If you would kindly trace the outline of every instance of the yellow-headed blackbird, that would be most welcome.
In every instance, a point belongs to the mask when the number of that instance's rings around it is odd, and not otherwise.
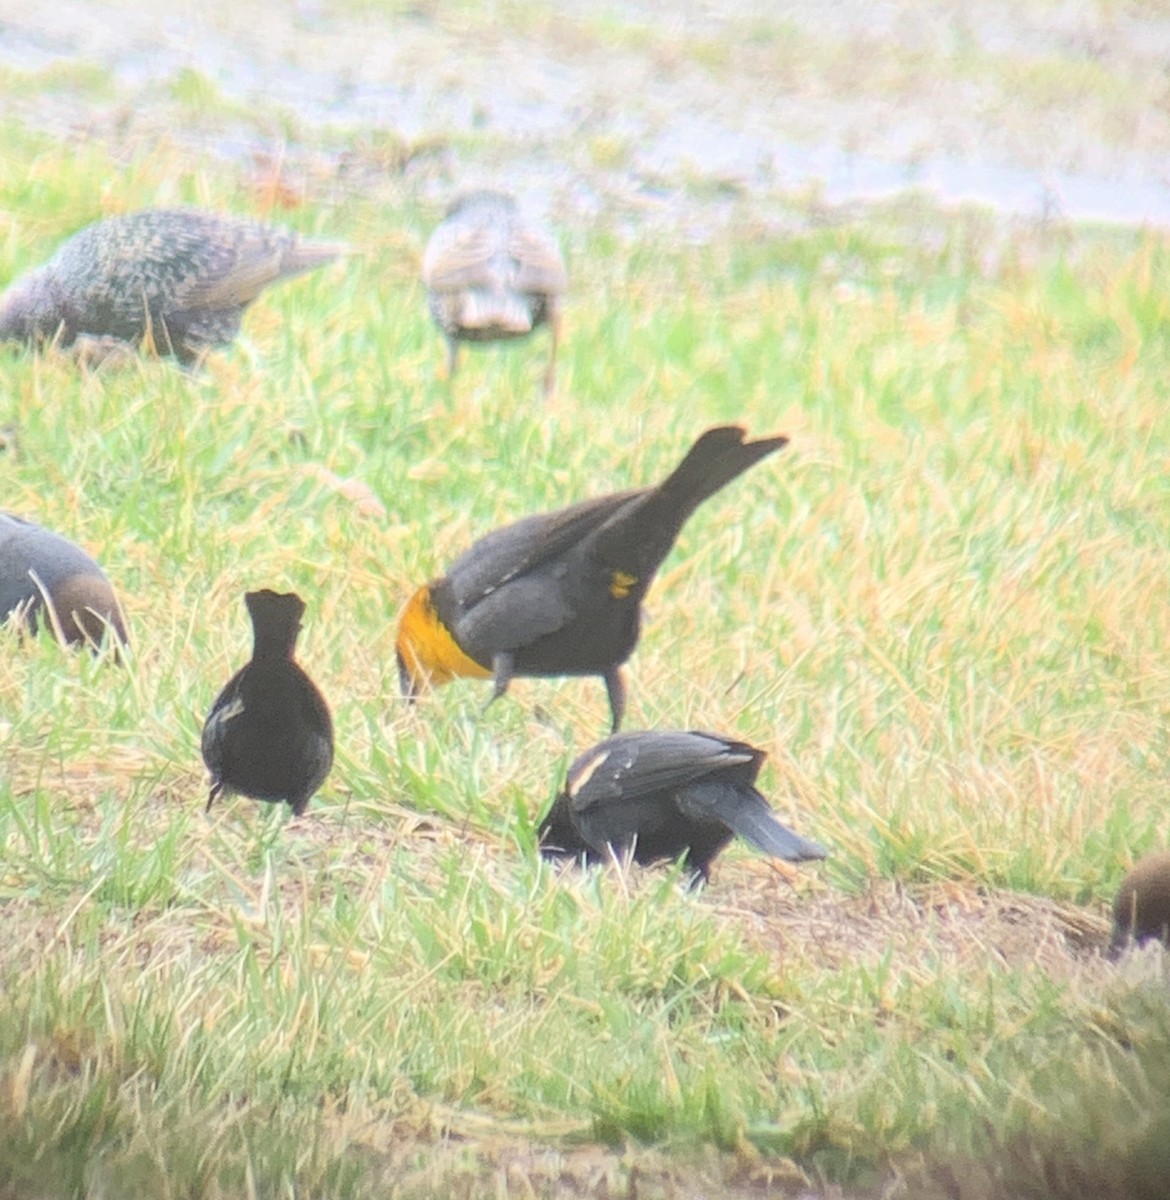
[[[603,496],[548,514],[533,516],[487,534],[456,560],[445,575],[421,587],[408,602],[399,623],[396,658],[404,694],[412,698],[427,681],[439,685],[461,676],[494,679],[493,700],[505,693],[513,676],[597,675],[605,679],[615,732],[624,713],[625,691],[620,668],[632,652],[639,636],[642,599],[686,520],[696,507],[757,461],[786,445],[787,437],[775,436],[748,442],[742,427],[726,426],[705,431],[672,474],[659,486]]]
[[[1139,943],[1149,940],[1159,940],[1170,947],[1170,850],[1147,855],[1135,865],[1122,882],[1113,905],[1113,932],[1109,949],[1110,957],[1117,957],[1131,941]]]
[[[6,619],[16,611],[34,634],[43,620],[68,643],[98,645],[109,628],[123,646],[129,642],[121,610],[109,580],[95,561],[75,544],[57,534],[11,514],[0,512],[0,619]],[[46,617],[46,606],[52,610]]]
[[[545,230],[521,218],[515,199],[508,195],[487,190],[464,195],[455,201],[427,243],[422,270],[430,312],[447,339],[449,376],[454,376],[459,342],[495,341],[524,337],[546,321],[553,338],[545,380],[546,394],[554,387],[561,296],[567,285],[565,265],[557,244]]]
[[[238,793],[268,802],[286,801],[298,817],[328,774],[333,761],[333,732],[330,712],[321,692],[293,658],[305,604],[295,593],[277,593],[267,589],[246,594],[245,601],[253,624],[254,644],[252,659],[233,676],[216,699],[202,731],[202,754],[212,778],[207,810],[221,793]]]
[[[55,339],[64,347],[83,336],[138,346],[149,335],[157,352],[191,365],[210,347],[230,343],[238,333],[244,309],[269,285],[327,263],[347,249],[339,243],[305,240],[295,231],[196,209],[155,209],[105,219],[88,226],[69,238],[45,264],[22,275],[0,298],[0,339],[38,343]]]
[[[712,861],[736,833],[766,853],[795,863],[825,858],[826,849],[781,825],[754,784],[767,754],[749,745],[704,732],[648,731],[613,735],[583,754],[571,765],[565,786],[539,825],[542,853],[548,857],[582,857],[591,863],[629,852],[639,865],[683,856],[695,882],[706,879]]]

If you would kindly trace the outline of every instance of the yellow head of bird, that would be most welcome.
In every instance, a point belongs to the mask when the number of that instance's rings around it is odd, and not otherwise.
[[[396,652],[401,690],[406,697],[414,698],[427,683],[438,686],[460,677],[491,678],[491,670],[471,658],[464,652],[440,617],[435,606],[431,583],[420,588],[411,596],[400,618],[396,642]]]

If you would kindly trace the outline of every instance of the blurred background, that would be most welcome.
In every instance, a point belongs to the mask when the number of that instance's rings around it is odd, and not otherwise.
[[[503,184],[565,223],[662,224],[700,242],[729,221],[760,221],[766,230],[831,218],[845,208],[919,189],[946,206],[977,202],[1015,220],[1081,219],[1163,224],[1170,220],[1167,168],[1170,163],[1170,5],[1163,3],[953,3],[750,0],[680,6],[653,0],[518,0],[496,3],[216,0],[193,4],[72,2],[29,4],[0,1],[0,79],[6,115],[69,139],[100,139],[129,152],[164,138],[239,161],[253,171],[260,204],[291,205],[339,186],[441,199],[456,185]]]

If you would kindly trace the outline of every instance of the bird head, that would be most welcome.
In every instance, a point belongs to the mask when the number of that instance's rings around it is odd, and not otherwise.
[[[129,644],[123,616],[110,584],[100,576],[89,574],[76,574],[55,585],[51,597],[61,636],[69,643],[87,643],[97,648],[109,632],[123,647]]]
[[[300,621],[305,611],[305,604],[296,593],[278,593],[270,589],[263,589],[245,594],[245,603],[253,625],[254,643],[253,658],[293,658],[296,640],[301,627]]]
[[[427,584],[417,590],[407,603],[400,618],[396,642],[396,653],[401,690],[405,697],[412,700],[428,684],[438,686],[459,677],[491,678],[491,671],[468,656],[458,644],[436,609],[432,584]]]
[[[42,268],[27,273],[10,286],[0,297],[0,341],[19,341],[28,342],[55,334],[60,321],[48,279]]]

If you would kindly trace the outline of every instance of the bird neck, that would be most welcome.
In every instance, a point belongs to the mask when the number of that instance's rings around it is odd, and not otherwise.
[[[295,631],[291,635],[284,631],[270,632],[255,635],[252,658],[252,662],[266,662],[291,661],[294,656],[296,636]]]

